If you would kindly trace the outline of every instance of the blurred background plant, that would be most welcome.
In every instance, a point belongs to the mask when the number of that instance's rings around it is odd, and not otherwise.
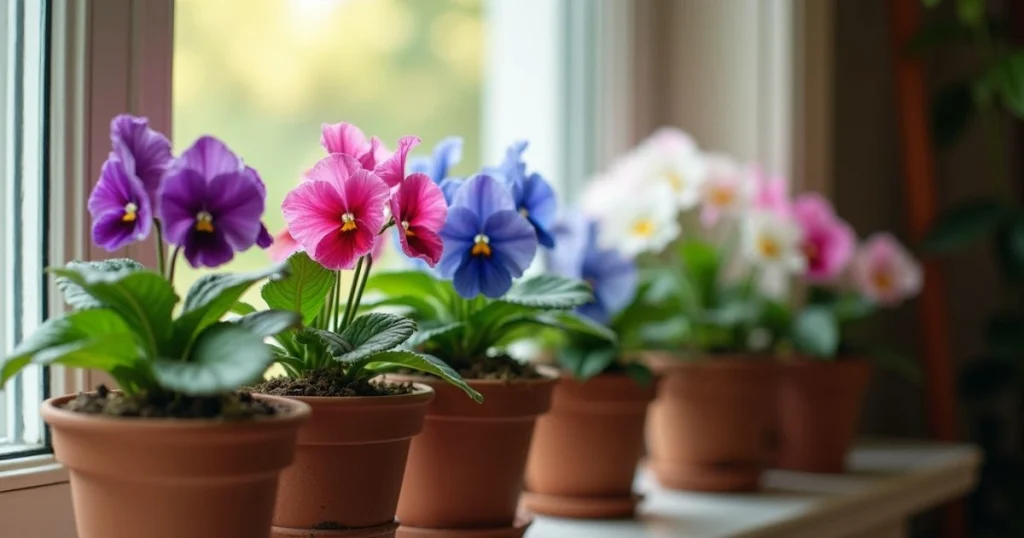
[[[1004,291],[1003,305],[989,316],[983,329],[987,349],[982,355],[965,362],[958,375],[958,389],[969,433],[986,453],[980,485],[971,498],[972,527],[982,536],[1024,536],[1024,515],[1018,507],[1024,506],[1024,458],[1020,439],[1024,426],[1024,298],[1024,205],[1008,196],[965,200],[943,212],[921,246],[925,252],[935,255],[950,255],[986,241],[990,244]],[[984,0],[922,0],[925,5],[934,9],[949,3],[930,24],[926,24],[911,43],[909,53],[928,55],[938,49],[955,47],[972,60],[962,76],[940,88],[932,97],[930,118],[933,143],[939,151],[951,151],[973,123],[983,123],[988,137],[986,162],[979,165],[979,181],[999,181],[1011,157],[1005,151],[1011,121],[1024,119],[1024,48],[1015,37],[1010,18],[1002,16],[999,3],[990,4]]]

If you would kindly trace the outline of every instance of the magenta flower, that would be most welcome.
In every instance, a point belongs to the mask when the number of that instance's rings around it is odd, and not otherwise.
[[[441,190],[426,174],[416,173],[411,175],[402,182],[389,203],[394,217],[402,250],[407,256],[424,260],[430,267],[434,267],[441,258],[443,251],[443,242],[438,232],[444,227],[448,211],[446,200]]]
[[[377,137],[373,137],[368,141],[362,131],[354,125],[344,122],[333,124],[321,124],[321,145],[331,154],[343,154],[352,157],[359,162],[362,168],[368,170],[374,170],[377,165],[384,162],[388,157],[387,151]]]
[[[836,215],[829,201],[817,194],[809,193],[798,197],[794,202],[792,209],[794,218],[802,230],[802,249],[807,260],[806,275],[811,282],[822,282],[832,280],[844,271],[853,253],[856,238],[851,226]]]
[[[788,194],[788,188],[786,178],[779,176],[770,177],[758,169],[753,170],[754,186],[754,206],[759,209],[783,215],[788,215],[791,209]]]
[[[168,242],[183,248],[185,257],[192,267],[217,267],[231,260],[235,252],[244,251],[256,244],[265,230],[260,221],[265,205],[265,190],[254,170],[248,167],[221,141],[213,137],[203,136],[184,152],[164,178],[159,193],[159,212],[165,228],[165,237]]]
[[[853,278],[859,292],[872,301],[887,305],[896,305],[920,292],[923,282],[922,270],[919,264],[900,244],[893,236],[887,233],[880,233],[868,238],[860,247],[854,257],[852,265]]]
[[[173,162],[170,141],[162,134],[148,127],[148,119],[122,114],[112,119],[110,129],[110,136],[114,152],[121,161],[127,173],[136,177],[141,181],[149,198],[151,207],[155,206],[159,187],[165,173]]]
[[[309,179],[288,193],[281,207],[290,233],[309,255],[324,267],[333,270],[352,268],[357,259],[372,251],[377,237],[385,221],[385,205],[389,196],[389,188],[378,176],[364,169],[358,159],[346,154],[334,153],[318,162],[308,174]]]
[[[394,188],[405,179],[406,159],[408,154],[411,149],[420,143],[420,138],[413,136],[406,136],[399,139],[398,148],[393,155],[383,162],[376,166],[373,172],[390,187]]]
[[[125,169],[125,163],[112,153],[103,165],[100,178],[88,201],[88,208],[93,220],[92,236],[95,243],[109,251],[114,251],[130,243],[147,237],[151,228],[153,215],[150,200],[143,183]]]

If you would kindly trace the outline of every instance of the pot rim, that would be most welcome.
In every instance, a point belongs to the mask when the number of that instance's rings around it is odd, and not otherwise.
[[[541,377],[535,378],[493,379],[483,379],[463,378],[463,381],[472,387],[500,387],[529,385],[533,384],[538,385],[557,383],[561,378],[561,373],[558,369],[548,365],[534,365]],[[389,373],[385,375],[385,379],[402,379],[411,380],[415,384],[420,384],[432,386],[450,386],[455,389],[459,388],[438,377],[421,374],[409,374]]]
[[[139,417],[121,417],[73,412],[58,406],[78,396],[78,392],[49,398],[43,402],[40,408],[43,420],[51,426],[67,428],[71,427],[102,428],[115,431],[136,430],[179,430],[184,431],[234,429],[242,430],[289,426],[294,423],[307,421],[311,413],[311,408],[306,403],[277,396],[253,393],[253,397],[273,404],[285,411],[269,416],[259,416],[243,420],[227,420],[222,418],[200,419]],[[96,391],[90,391],[85,394],[90,394]]]
[[[435,390],[429,385],[423,383],[413,382],[414,391],[407,394],[401,394],[377,396],[277,396],[275,397],[301,402],[315,406],[365,406],[380,407],[402,405],[411,405],[428,402],[435,397]],[[268,396],[262,393],[254,392],[253,395]]]

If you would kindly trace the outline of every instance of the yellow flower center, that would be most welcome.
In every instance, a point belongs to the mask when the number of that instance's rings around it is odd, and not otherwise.
[[[671,187],[675,192],[679,192],[683,191],[687,183],[684,177],[680,174],[674,171],[666,171],[665,177]]]
[[[725,207],[731,205],[735,197],[735,192],[731,189],[724,187],[715,187],[711,189],[708,197],[711,204],[720,207]]]
[[[474,239],[474,244],[470,253],[474,256],[479,256],[481,255],[489,257],[492,253],[492,249],[489,245],[489,237],[483,234],[477,234]]]
[[[523,207],[519,208],[519,212],[524,218],[528,218],[529,216],[529,212],[527,208]]]
[[[342,215],[342,223],[341,231],[344,232],[355,230],[357,229],[357,227],[354,216],[352,213],[347,212]]]
[[[213,217],[208,211],[200,211],[196,216],[196,223],[195,228],[197,231],[210,233],[214,232]]]
[[[137,215],[138,207],[135,203],[130,202],[125,205],[124,209],[124,213],[122,217],[122,222],[133,222],[137,219]]]
[[[654,234],[656,227],[652,219],[646,218],[642,218],[635,221],[632,226],[632,233],[637,236],[644,238],[649,238]]]
[[[773,237],[762,235],[758,238],[757,247],[762,256],[769,259],[774,259],[779,257],[782,249],[778,242]]]
[[[401,224],[404,230],[405,235],[407,236],[414,237],[416,234],[411,230],[409,228],[410,225],[408,221],[402,221]]]
[[[890,271],[880,269],[873,272],[870,279],[878,291],[884,294],[892,291],[895,284],[893,276]]]

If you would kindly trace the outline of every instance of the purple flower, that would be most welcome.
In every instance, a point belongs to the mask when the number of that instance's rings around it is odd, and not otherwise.
[[[510,193],[498,180],[486,175],[477,175],[464,182],[456,193],[441,235],[444,243],[444,253],[436,269],[442,277],[452,279],[455,288],[461,297],[474,298],[480,293],[491,298],[501,297],[512,286],[512,279],[521,276],[533,259],[537,248],[536,234],[530,224],[517,210]]]
[[[497,168],[485,168],[484,173],[503,178],[512,195],[516,209],[525,217],[535,229],[540,244],[548,248],[553,248],[556,240],[551,232],[557,216],[557,203],[553,188],[537,173],[527,175],[525,162],[522,161],[522,155],[528,144],[525,140],[515,143],[508,148],[505,159]]]
[[[155,205],[160,184],[164,174],[173,162],[170,141],[162,134],[148,127],[148,119],[122,114],[117,116],[111,121],[110,134],[114,152],[123,164],[126,172],[137,177],[142,183],[149,198],[151,207]]]
[[[463,141],[461,137],[449,137],[440,141],[433,149],[432,157],[419,157],[412,160],[410,164],[410,172],[415,173],[423,173],[428,175],[433,182],[440,185],[448,176],[451,168],[459,163],[462,157]]]
[[[578,312],[600,323],[608,324],[615,315],[629,304],[635,296],[638,284],[638,274],[636,264],[615,250],[599,248],[597,239],[598,235],[597,224],[577,213],[572,213],[559,222],[553,230],[557,240],[557,247],[547,253],[546,260],[548,270],[552,273],[571,278],[583,279],[591,285],[596,301],[579,307]]]
[[[231,260],[235,252],[241,252],[258,243],[265,230],[260,221],[265,205],[265,188],[255,170],[246,166],[221,140],[204,135],[185,151],[165,177],[160,193],[160,214],[165,226],[165,237],[169,243],[182,247],[186,258],[193,267],[216,267]]]
[[[100,178],[88,201],[88,208],[93,220],[92,234],[94,242],[109,251],[114,251],[134,241],[143,239],[148,236],[152,223],[152,206],[143,183],[126,169],[125,162],[112,153],[103,165]]]

